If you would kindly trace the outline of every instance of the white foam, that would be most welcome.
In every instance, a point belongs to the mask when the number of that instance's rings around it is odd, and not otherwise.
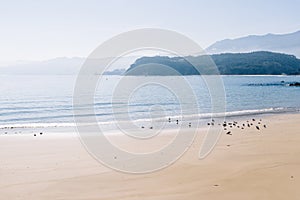
[[[289,108],[268,108],[264,109],[244,110],[239,111],[235,111],[220,113],[204,113],[187,115],[181,116],[182,115],[172,116],[165,116],[152,119],[148,118],[149,119],[142,119],[132,120],[132,122],[148,122],[153,120],[158,121],[166,121],[169,117],[173,119],[196,119],[194,118],[201,119],[205,119],[215,117],[215,118],[241,116],[253,115],[262,114],[269,114],[276,113],[293,112],[298,111],[300,110]],[[13,128],[45,128],[66,127],[75,127],[79,124],[74,123],[26,123],[22,124],[12,124],[0,125],[0,129]],[[113,125],[117,123],[114,121],[107,121],[105,122],[98,122],[99,125]],[[89,125],[93,125],[93,123],[80,123],[80,125],[84,125],[82,126]],[[123,121],[118,121],[118,123],[124,123],[129,122],[125,120]]]

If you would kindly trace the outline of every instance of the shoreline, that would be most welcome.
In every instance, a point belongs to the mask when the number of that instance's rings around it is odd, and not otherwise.
[[[267,117],[275,115],[285,115],[300,114],[300,108],[265,108],[263,109],[249,110],[233,111],[225,112],[225,114],[216,113],[214,114],[209,113],[205,113],[198,115],[193,114],[188,116],[169,116],[174,120],[173,122],[177,119],[181,120],[182,123],[194,122],[197,121],[195,118],[199,117],[198,121],[200,122],[198,128],[203,128],[210,119],[232,119],[232,120],[249,118],[254,117]],[[17,134],[21,132],[19,131],[25,130],[29,131],[34,130],[42,130],[40,131],[47,130],[51,130],[54,132],[72,132],[76,131],[76,126],[77,126],[75,122],[48,122],[44,123],[24,123],[8,124],[4,125],[4,124],[0,125],[0,136],[6,132],[12,134]],[[99,122],[99,125],[105,126],[110,125],[115,126],[113,122]],[[168,117],[161,117],[155,121],[162,123],[163,121],[167,122]],[[152,119],[139,119],[132,121],[139,122],[143,122],[147,123]],[[118,132],[118,129],[104,129],[105,131],[112,132]],[[172,126],[174,127],[168,129],[172,130],[177,129],[177,126]],[[127,121],[121,121],[121,123],[127,123]]]

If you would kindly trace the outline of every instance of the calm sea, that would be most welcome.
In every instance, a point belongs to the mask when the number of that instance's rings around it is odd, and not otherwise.
[[[54,76],[36,75],[32,76],[26,75],[22,76],[0,75],[0,127],[61,127],[74,126],[73,105],[73,93],[76,80],[76,76]],[[114,88],[123,77],[121,76],[105,76],[100,89],[96,91],[94,99],[94,109],[98,122],[105,124],[114,123],[116,111],[120,120],[127,120],[146,121],[154,117],[161,118],[176,117],[182,115],[182,108],[187,109],[189,114],[205,118],[210,116],[212,111],[210,95],[206,86],[199,76],[189,76],[185,77],[186,81],[190,83],[197,100],[197,104],[187,101],[188,96],[179,98],[167,89],[156,84],[148,85],[141,87],[132,94],[126,101],[121,98],[117,101],[112,100],[114,93]],[[226,112],[227,116],[236,115],[259,114],[268,113],[289,112],[298,111],[300,107],[300,87],[291,87],[287,86],[288,83],[297,81],[300,82],[300,76],[222,76],[226,97]],[[134,83],[138,83],[142,79],[155,83],[156,80],[163,79],[174,84],[175,88],[180,86],[177,81],[178,77],[125,77]],[[185,106],[181,105],[180,98],[185,98]],[[94,113],[86,113],[85,117],[92,116]]]

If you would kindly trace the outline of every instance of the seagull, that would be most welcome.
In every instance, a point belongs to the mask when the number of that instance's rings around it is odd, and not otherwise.
[[[229,135],[233,135],[231,133],[231,131],[229,131],[225,134]]]

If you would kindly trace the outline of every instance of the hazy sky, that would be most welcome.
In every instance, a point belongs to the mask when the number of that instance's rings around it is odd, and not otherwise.
[[[285,33],[300,30],[300,0],[192,0],[108,0],[104,1],[88,0],[77,1],[73,0],[56,0],[40,1],[10,0],[4,1],[0,0],[0,63],[22,60],[41,60],[64,56],[71,57],[76,56],[85,57],[102,42],[119,33],[138,28],[163,28],[173,30],[184,34],[197,42],[204,48],[216,41],[228,38],[234,38],[250,34]]]

